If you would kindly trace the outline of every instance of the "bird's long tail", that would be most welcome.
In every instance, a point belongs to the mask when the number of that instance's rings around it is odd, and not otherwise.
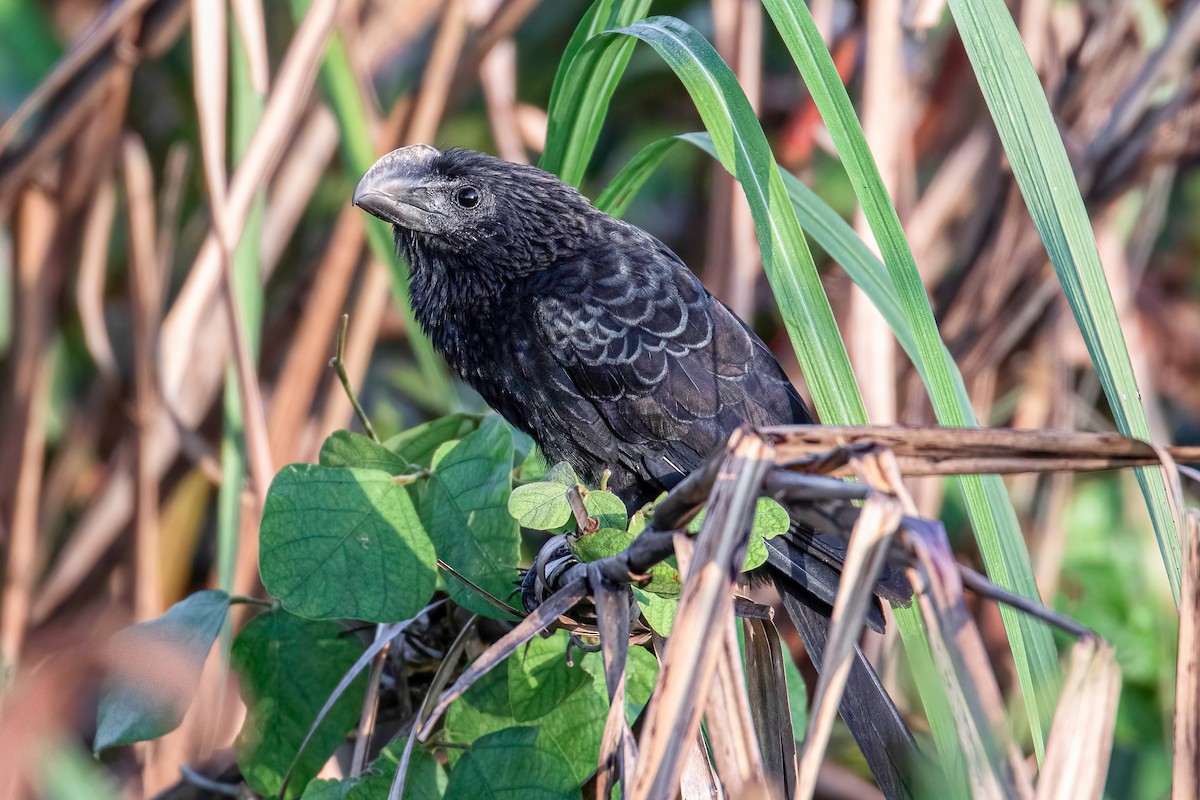
[[[921,757],[916,742],[871,664],[856,643],[854,658],[839,708],[842,717],[861,750],[883,794],[890,800],[914,797],[913,772]],[[811,591],[807,582],[812,580],[811,564],[803,563],[802,551],[789,541],[776,539],[768,542],[768,559],[775,584],[787,613],[798,632],[816,669],[821,670],[830,625],[829,607]]]

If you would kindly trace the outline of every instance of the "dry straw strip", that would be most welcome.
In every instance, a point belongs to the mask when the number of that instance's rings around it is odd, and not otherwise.
[[[1194,509],[1188,515],[1186,535],[1184,541],[1183,581],[1181,594],[1174,727],[1173,800],[1190,800],[1200,796],[1200,512]]]

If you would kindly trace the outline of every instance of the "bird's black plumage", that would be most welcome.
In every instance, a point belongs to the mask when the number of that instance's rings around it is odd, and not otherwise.
[[[702,284],[668,247],[641,229],[596,210],[580,193],[548,173],[467,150],[439,151],[423,144],[388,153],[367,173],[355,192],[355,203],[394,225],[397,246],[411,267],[411,297],[416,319],[453,370],[513,425],[531,435],[551,461],[567,461],[593,486],[605,468],[612,471],[608,485],[632,507],[641,506],[697,468],[742,422],[758,426],[813,422],[809,412],[768,347]],[[838,577],[825,548],[812,548],[795,541],[771,554],[782,569],[778,575],[807,608],[828,611]]]
[[[742,422],[760,425],[812,422],[807,410],[767,346],[703,286],[670,249],[646,232],[594,209],[576,190],[535,168],[511,164],[472,151],[452,150],[430,159],[429,170],[462,229],[433,235],[397,226],[397,241],[412,270],[411,296],[417,320],[453,369],[511,423],[536,440],[551,462],[568,461],[594,486],[602,469],[612,469],[609,486],[634,507],[640,506],[696,468]],[[480,195],[476,206],[462,209],[452,198],[469,187]]]

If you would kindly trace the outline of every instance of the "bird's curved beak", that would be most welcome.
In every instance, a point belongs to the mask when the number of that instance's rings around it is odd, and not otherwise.
[[[363,175],[353,194],[353,204],[381,219],[403,228],[429,233],[436,233],[438,212],[431,207],[426,190],[432,171],[432,163],[441,153],[430,145],[418,144],[397,149],[383,156]]]

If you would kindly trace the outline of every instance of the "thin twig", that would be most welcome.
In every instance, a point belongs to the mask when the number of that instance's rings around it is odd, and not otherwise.
[[[339,331],[336,354],[329,364],[335,371],[342,385],[347,398],[364,429],[373,441],[379,444],[380,440],[358,399],[357,395],[351,384],[345,365],[344,357],[350,314],[343,314]]]
[[[499,610],[518,618],[526,615],[497,598],[465,576],[446,562],[439,558],[437,562],[438,567],[458,580]]]
[[[356,778],[361,775],[366,763],[370,743],[376,722],[381,678],[390,648],[390,639],[382,645],[373,659],[356,734],[355,743],[350,766],[349,777]],[[380,623],[376,629],[376,640],[386,635],[386,626]]]
[[[583,497],[578,485],[572,485],[567,492],[567,500],[576,522],[577,527],[580,533],[587,534],[595,533],[599,528],[599,520],[591,518],[584,503]]]
[[[1078,639],[1091,638],[1098,638],[1096,632],[1084,625],[1029,598],[1008,591],[994,584],[982,574],[967,566],[960,564],[959,569],[964,587],[982,597],[1010,606],[1063,631]]]

